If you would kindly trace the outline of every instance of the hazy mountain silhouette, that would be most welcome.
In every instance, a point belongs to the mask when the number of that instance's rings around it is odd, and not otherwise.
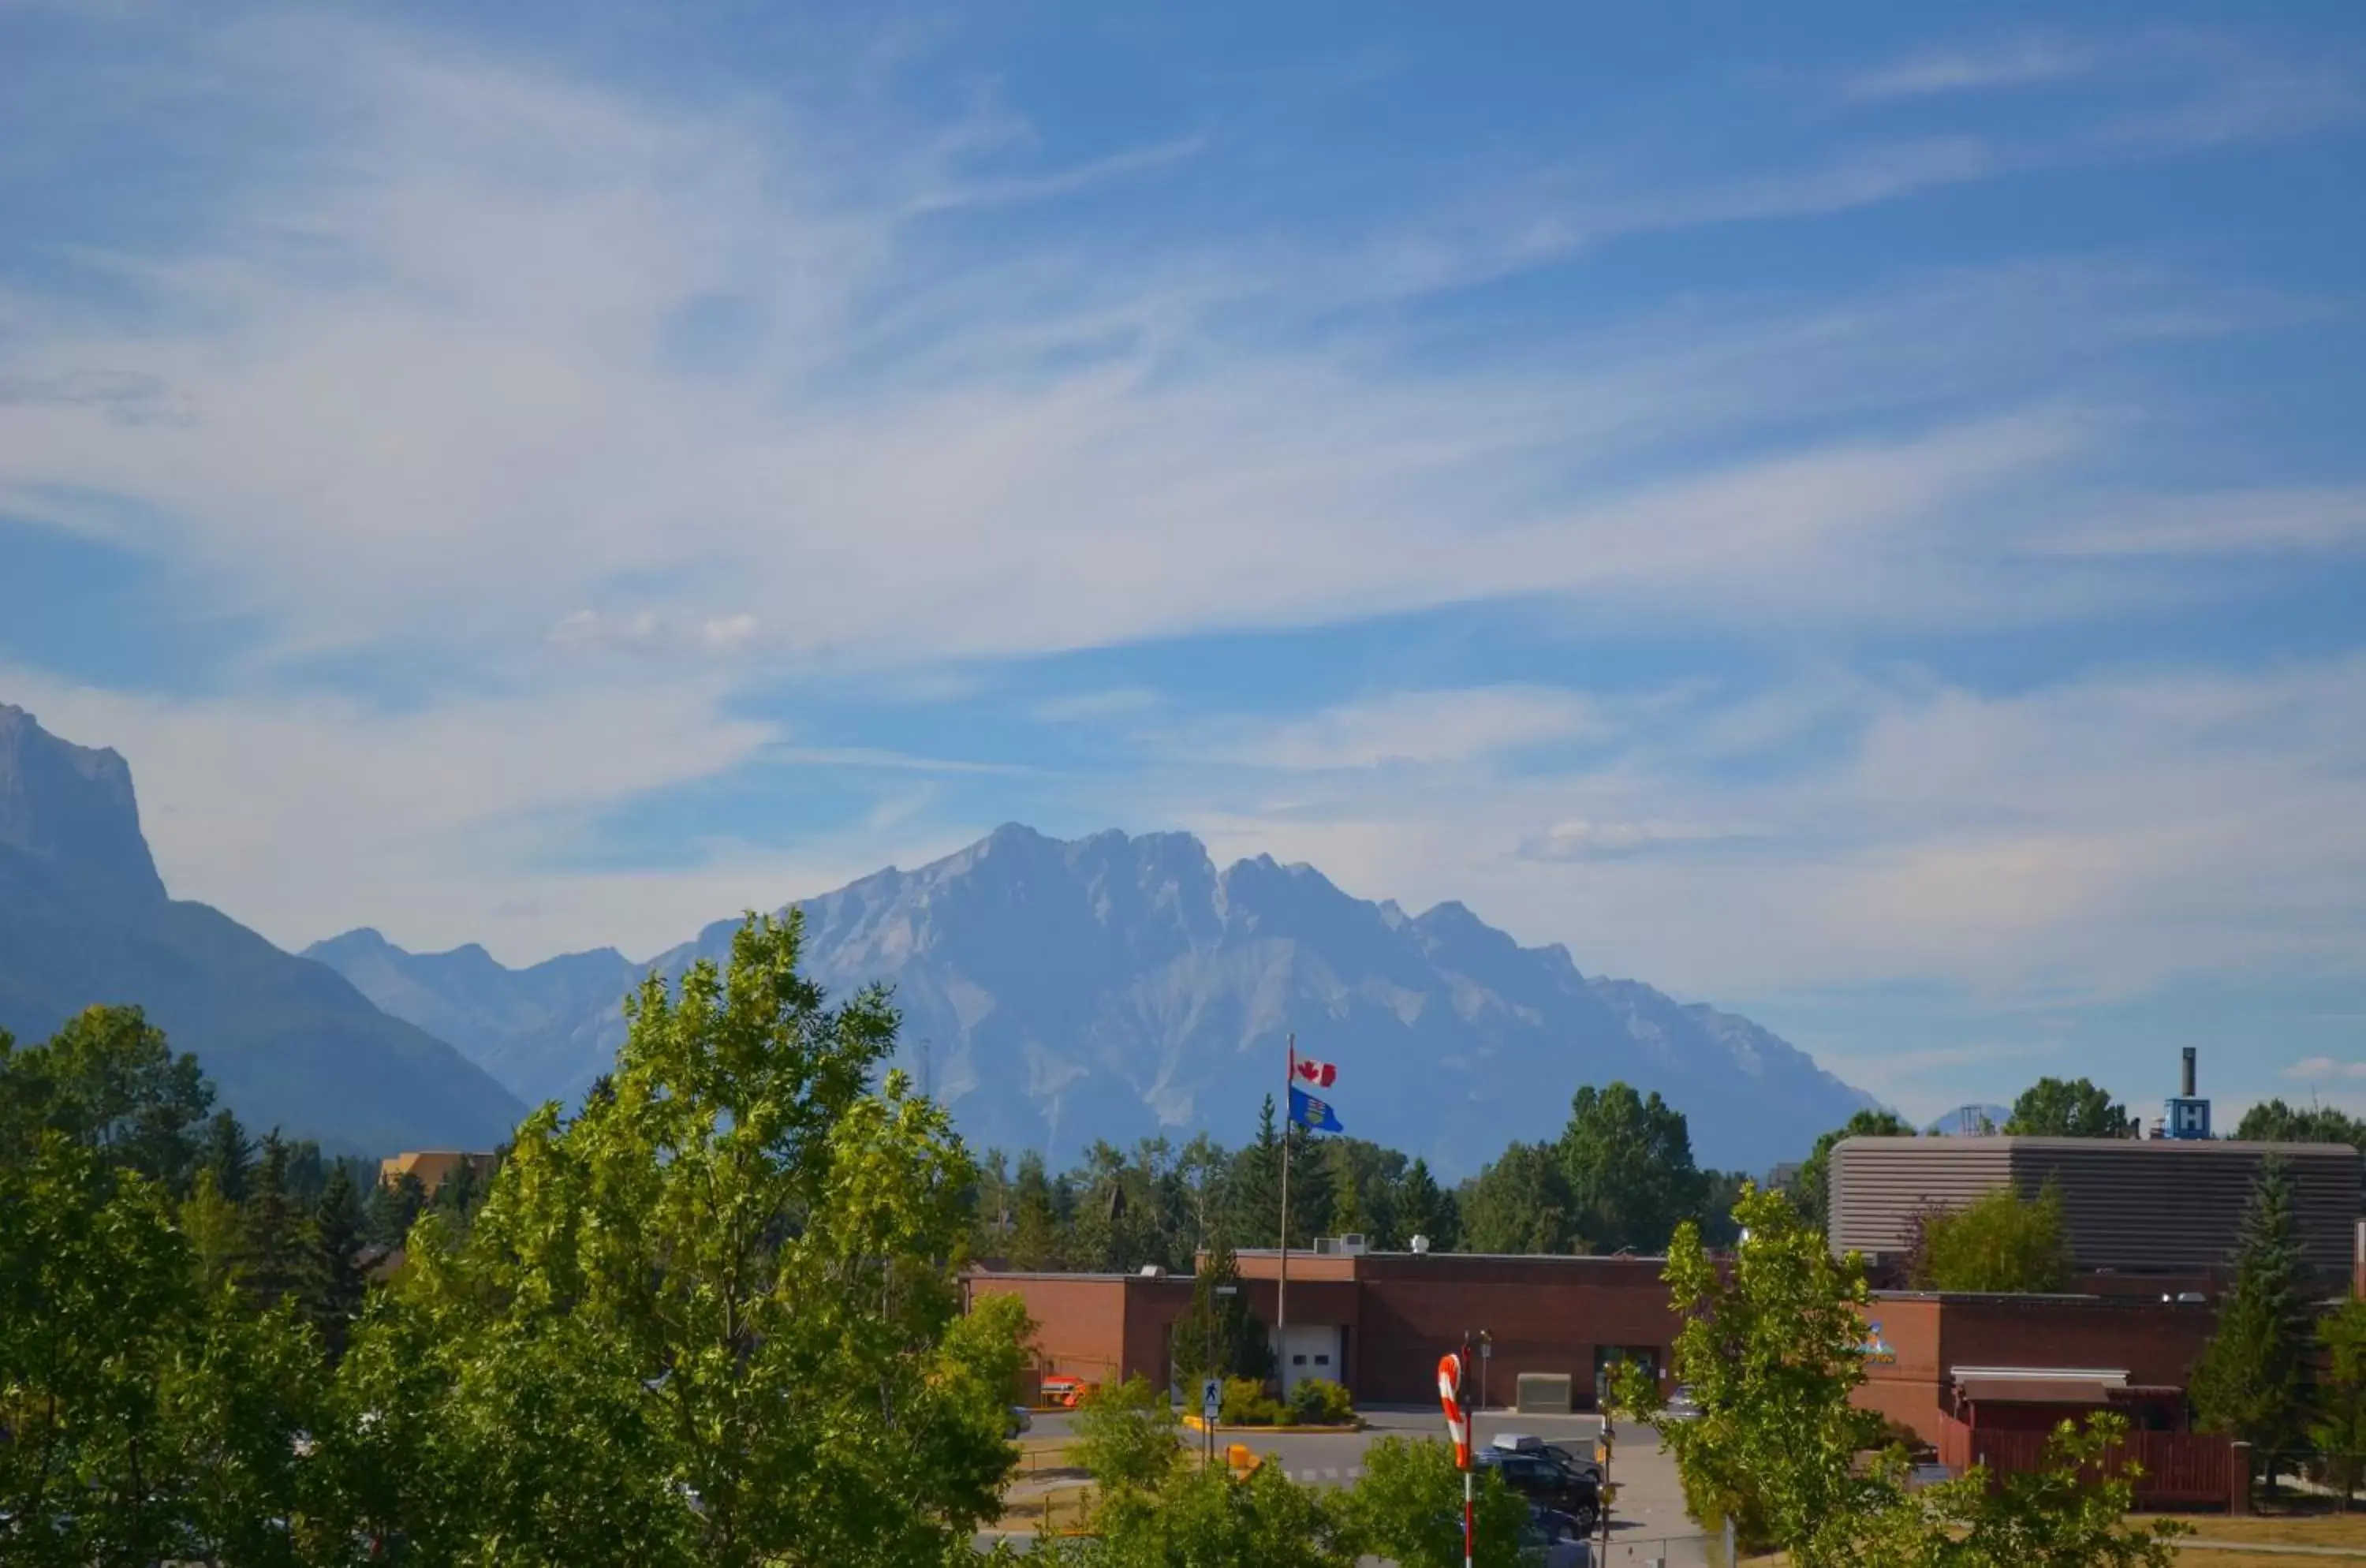
[[[1744,1019],[1674,1000],[1636,981],[1585,978],[1561,946],[1525,949],[1456,902],[1417,915],[1348,896],[1314,870],[1256,858],[1220,871],[1191,835],[1104,833],[1068,843],[1012,824],[951,857],[910,872],[890,868],[806,903],[808,971],[836,992],[886,980],[905,1014],[901,1063],[951,1105],[975,1145],[1046,1148],[1056,1161],[1073,1158],[1087,1141],[1207,1130],[1234,1144],[1250,1132],[1260,1097],[1281,1090],[1285,1032],[1297,1031],[1301,1050],[1341,1066],[1335,1103],[1349,1132],[1425,1155],[1448,1173],[1470,1172],[1513,1139],[1556,1135],[1576,1087],[1617,1078],[1661,1091],[1689,1115],[1699,1158],[1752,1169],[1804,1155],[1815,1137],[1869,1102],[1795,1048]],[[524,1098],[572,1100],[607,1064],[623,1030],[619,999],[640,969],[605,950],[510,972],[476,949],[417,956],[358,931],[310,948],[384,1008],[449,1037]],[[669,976],[727,951],[736,921],[721,921],[649,964]]]
[[[45,1037],[72,1014],[94,1003],[139,1004],[180,1049],[196,1052],[224,1103],[258,1129],[272,1127],[359,1153],[389,1153],[403,1147],[493,1147],[523,1112],[519,1100],[448,1044],[378,1010],[332,968],[287,953],[208,905],[170,899],[141,834],[130,769],[118,753],[76,747],[48,733],[26,711],[0,703],[0,1025],[26,1042]]]

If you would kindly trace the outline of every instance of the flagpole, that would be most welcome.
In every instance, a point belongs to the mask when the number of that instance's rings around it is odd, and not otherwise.
[[[1277,1299],[1277,1359],[1283,1394],[1288,1395],[1287,1371],[1286,1310],[1288,1241],[1288,1198],[1290,1158],[1289,1128],[1291,1124],[1290,1096],[1295,1086],[1294,1057],[1294,1032],[1286,1035],[1286,1059],[1284,1112],[1281,1141],[1281,1155],[1279,1275]]]

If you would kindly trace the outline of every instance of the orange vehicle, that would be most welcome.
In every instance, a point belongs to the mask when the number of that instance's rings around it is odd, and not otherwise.
[[[1075,1409],[1096,1385],[1076,1376],[1067,1374],[1051,1374],[1042,1378],[1041,1384],[1042,1400],[1048,1406]]]

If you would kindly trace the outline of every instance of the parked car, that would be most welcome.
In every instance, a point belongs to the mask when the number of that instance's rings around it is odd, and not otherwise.
[[[1600,1514],[1601,1490],[1598,1481],[1574,1473],[1543,1454],[1489,1450],[1473,1454],[1474,1464],[1495,1471],[1508,1485],[1535,1503],[1565,1513],[1576,1521],[1580,1533],[1591,1531]]]
[[[1532,1505],[1530,1516],[1521,1530],[1519,1541],[1523,1560],[1542,1568],[1590,1568],[1592,1549],[1573,1517],[1550,1508]]]
[[[1685,1420],[1696,1418],[1700,1414],[1699,1407],[1688,1385],[1678,1384],[1672,1392],[1664,1408],[1662,1418],[1668,1420]]]
[[[1493,1448],[1499,1450],[1541,1455],[1555,1461],[1574,1474],[1599,1482],[1601,1478],[1600,1466],[1590,1453],[1582,1454],[1560,1443],[1549,1442],[1538,1436],[1527,1434],[1502,1434],[1493,1438]]]
[[[1010,1406],[1006,1425],[1006,1436],[1014,1438],[1031,1430],[1032,1424],[1031,1413],[1024,1406]]]

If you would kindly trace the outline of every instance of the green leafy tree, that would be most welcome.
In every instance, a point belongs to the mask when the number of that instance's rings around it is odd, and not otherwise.
[[[1898,1461],[1892,1458],[1878,1467],[1885,1489],[1876,1506],[1827,1520],[1812,1552],[1818,1561],[1870,1564],[1881,1568],[2171,1568],[2177,1560],[2176,1540],[2188,1528],[2173,1521],[2130,1521],[2135,1477],[2127,1468],[2107,1472],[2112,1449],[2125,1439],[2128,1424],[2117,1415],[2098,1414],[2082,1426],[2065,1421],[2047,1440],[2043,1464],[2034,1472],[1994,1477],[1983,1469],[1917,1492],[1897,1485]]]
[[[2304,1429],[2307,1391],[2307,1355],[2314,1336],[2304,1286],[2304,1253],[2289,1173],[2282,1161],[2270,1158],[2261,1165],[2234,1256],[2234,1283],[2222,1301],[2215,1332],[2194,1372],[2190,1392],[2205,1427],[2247,1440],[2262,1458],[2293,1446]],[[2272,1487],[2274,1472],[2271,1461],[2267,1474]]]
[[[1692,1222],[1680,1225],[1671,1244],[1665,1275],[1681,1323],[1671,1358],[1674,1377],[1688,1386],[1701,1411],[1696,1419],[1662,1424],[1662,1439],[1673,1453],[1692,1515],[1712,1528],[1729,1519],[1744,1545],[1787,1550],[1799,1568],[1822,1568],[1852,1560],[1820,1545],[1820,1533],[1832,1519],[1877,1512],[1890,1506],[1896,1488],[1884,1472],[1860,1467],[1859,1454],[1881,1447],[1882,1420],[1850,1404],[1849,1394],[1862,1381],[1860,1307],[1869,1300],[1860,1267],[1833,1261],[1821,1234],[1804,1224],[1784,1193],[1747,1189],[1733,1215],[1743,1235],[1729,1268],[1709,1258]],[[1648,1420],[1662,1398],[1650,1375],[1632,1365],[1620,1372],[1613,1404]]]
[[[1915,1136],[1918,1129],[1887,1110],[1866,1110],[1854,1112],[1842,1127],[1820,1135],[1807,1159],[1800,1164],[1789,1185],[1797,1213],[1811,1228],[1827,1231],[1830,1227],[1830,1161],[1831,1150],[1842,1140],[1861,1136]]]
[[[41,1128],[56,1131],[96,1150],[104,1168],[137,1171],[176,1193],[186,1192],[197,1152],[197,1128],[211,1107],[214,1093],[192,1055],[172,1053],[163,1032],[148,1022],[139,1007],[89,1007],[68,1021],[43,1044],[22,1049],[0,1035],[0,1135],[10,1137],[20,1150]]]
[[[1459,1205],[1464,1249],[1482,1253],[1540,1254],[1569,1252],[1575,1238],[1572,1220],[1572,1202],[1559,1152],[1553,1145],[1514,1143],[1465,1190]]]
[[[1096,1516],[1097,1538],[1042,1541],[1026,1561],[1054,1568],[1349,1568],[1358,1559],[1352,1534],[1341,1527],[1335,1506],[1318,1492],[1291,1483],[1278,1465],[1269,1464],[1237,1481],[1221,1468],[1190,1472],[1155,1494],[1129,1490],[1110,1498]]]
[[[1122,1489],[1157,1490],[1175,1475],[1183,1459],[1177,1417],[1166,1393],[1138,1374],[1116,1384],[1103,1384],[1092,1391],[1077,1411],[1072,1455],[1096,1479],[1105,1496]]]
[[[2237,1140],[2250,1142],[2329,1144],[2347,1144],[2366,1151],[2366,1122],[2328,1106],[2294,1107],[2279,1099],[2253,1105],[2244,1113],[2232,1135]]]
[[[1704,1172],[1704,1196],[1698,1219],[1702,1243],[1712,1249],[1729,1249],[1739,1240],[1739,1228],[1732,1219],[1732,1212],[1745,1187],[1752,1185],[1752,1179],[1741,1171],[1710,1170]]]
[[[1433,1250],[1446,1252],[1456,1250],[1459,1237],[1459,1214],[1454,1195],[1438,1186],[1425,1159],[1415,1157],[1405,1171],[1396,1196],[1397,1222],[1400,1241],[1408,1247],[1415,1235],[1426,1237]]]
[[[163,1186],[135,1169],[107,1167],[96,1147],[52,1130],[0,1167],[0,1517],[7,1519],[6,1560],[41,1564],[138,1563],[164,1560],[289,1562],[295,1531],[316,1527],[295,1468],[294,1435],[309,1418],[321,1379],[318,1347],[285,1314],[257,1320],[227,1291],[201,1298],[197,1271]]]
[[[1462,1478],[1448,1443],[1392,1437],[1380,1439],[1365,1451],[1363,1474],[1342,1499],[1341,1518],[1363,1551],[1410,1568],[1462,1568]],[[1485,1568],[1512,1568],[1527,1561],[1521,1548],[1522,1532],[1528,1522],[1527,1506],[1493,1470],[1482,1470],[1474,1492],[1474,1562]]]
[[[1559,1152],[1564,1169],[1575,1231],[1597,1252],[1663,1250],[1680,1221],[1697,1218],[1707,1186],[1694,1161],[1685,1118],[1653,1091],[1647,1099],[1621,1081],[1599,1090],[1588,1085],[1577,1090]]]
[[[2125,1108],[2113,1101],[2108,1093],[2085,1077],[2067,1080],[2048,1077],[2040,1078],[2016,1100],[2003,1131],[2007,1135],[2094,1138],[2124,1138],[2132,1134],[2135,1123]]]
[[[2366,1464],[2366,1301],[2352,1297],[2318,1321],[2317,1337],[2321,1358],[2309,1437],[2315,1450],[2325,1460],[2329,1479],[2340,1496],[2342,1508],[2349,1509]]]
[[[179,1227],[188,1245],[200,1294],[209,1299],[238,1281],[245,1249],[245,1228],[242,1210],[220,1192],[211,1168],[199,1168],[191,1195],[179,1204]]]
[[[1209,1247],[1219,1231],[1229,1233],[1232,1156],[1219,1143],[1202,1132],[1182,1149],[1174,1166],[1177,1232],[1193,1252]]]
[[[2033,1199],[2008,1186],[1985,1194],[1955,1210],[1931,1210],[1919,1216],[1906,1271],[1914,1289],[1930,1291],[2021,1293],[2059,1292],[2070,1288],[2073,1261],[2067,1222],[2059,1186],[2049,1180]]]
[[[344,1406],[380,1411],[370,1428],[411,1435],[435,1453],[407,1483],[364,1498],[366,1530],[442,1538],[418,1552],[524,1564],[883,1562],[942,1561],[995,1514],[1014,1457],[1004,1434],[1008,1392],[1025,1351],[1008,1311],[962,1313],[952,1261],[965,1233],[974,1168],[940,1108],[893,1071],[873,1087],[895,1043],[896,1016],[875,988],[833,1007],[797,969],[803,920],[751,917],[734,936],[727,969],[702,960],[671,990],[654,976],[628,1005],[629,1031],[609,1089],[568,1122],[552,1104],[529,1118],[465,1240],[433,1212],[419,1223],[405,1280],[360,1323],[340,1372]],[[357,1436],[336,1462],[344,1474],[366,1471],[354,1450],[377,1438]]]

